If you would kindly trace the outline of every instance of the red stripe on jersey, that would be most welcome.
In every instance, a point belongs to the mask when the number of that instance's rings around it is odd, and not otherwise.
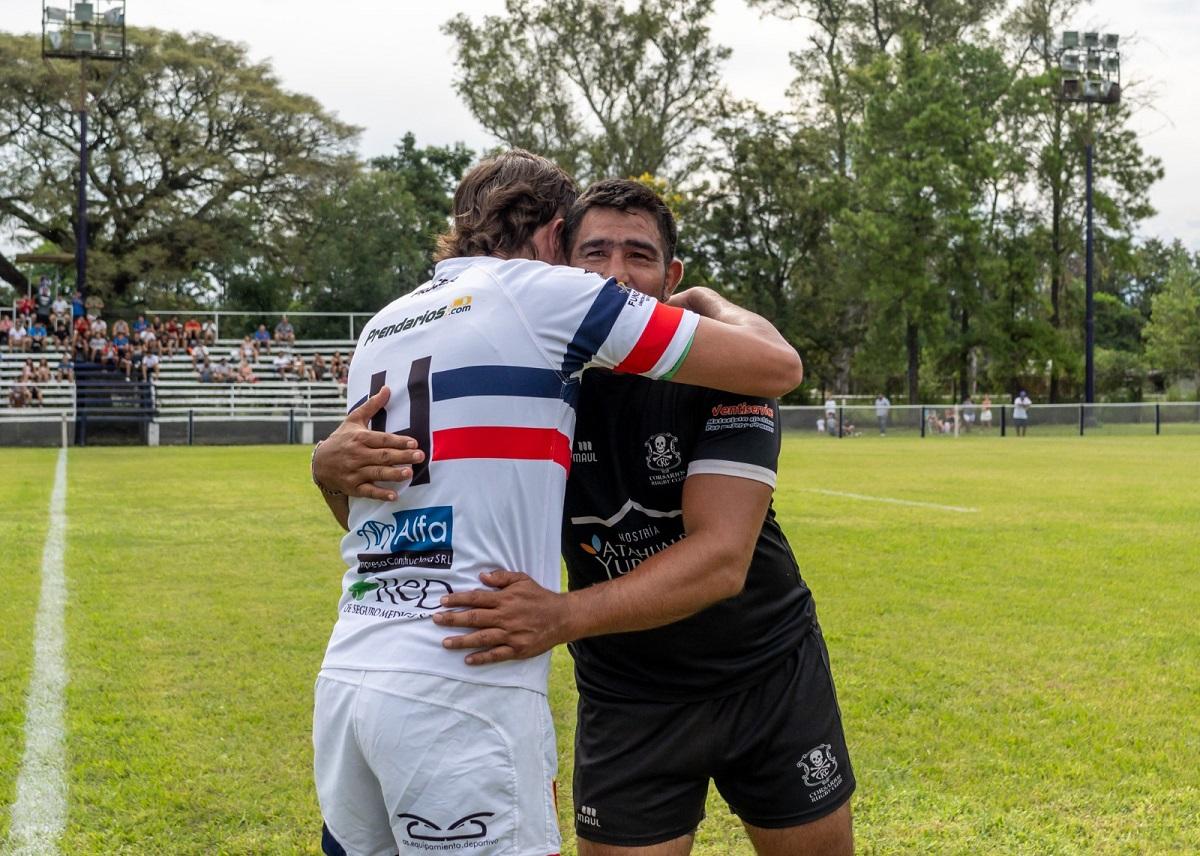
[[[571,440],[556,429],[547,428],[497,427],[482,426],[447,429],[432,432],[432,460],[487,458],[526,460],[551,460],[569,471],[571,460]]]
[[[654,367],[668,348],[683,317],[683,309],[659,303],[654,310],[636,345],[621,363],[614,370],[618,372],[633,374],[644,374]]]

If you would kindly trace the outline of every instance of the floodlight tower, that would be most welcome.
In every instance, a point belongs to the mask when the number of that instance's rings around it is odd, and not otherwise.
[[[87,120],[88,115],[87,92],[87,64],[93,62],[123,63],[127,54],[125,18],[125,0],[68,0],[69,6],[53,6],[42,0],[42,55],[44,60],[58,59],[79,60],[79,90],[77,107],[80,118],[80,138],[79,175],[76,226],[76,288],[87,297],[86,271],[88,231],[87,218],[87,183],[88,161]]]
[[[1093,130],[1091,114],[1093,104],[1118,104],[1121,96],[1119,38],[1117,34],[1091,32],[1063,31],[1057,55],[1061,74],[1060,100],[1067,103],[1087,105],[1087,121],[1085,145],[1086,161],[1086,302],[1085,326],[1086,338],[1085,401],[1090,404],[1095,400],[1094,356],[1093,219]]]

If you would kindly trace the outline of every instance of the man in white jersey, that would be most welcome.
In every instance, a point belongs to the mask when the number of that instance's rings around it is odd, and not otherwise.
[[[325,825],[323,844],[326,854],[390,854],[468,848],[473,854],[556,854],[559,842],[554,801],[555,743],[545,695],[549,655],[473,668],[441,644],[448,631],[430,620],[445,593],[477,585],[479,573],[496,568],[522,568],[547,589],[559,590],[559,519],[570,458],[579,376],[589,366],[767,396],[784,394],[800,381],[799,357],[771,327],[710,320],[580,271],[544,263],[561,261],[557,231],[577,192],[571,178],[545,159],[515,150],[480,164],[465,177],[455,195],[453,230],[442,239],[434,279],[377,313],[360,336],[347,387],[354,414],[346,424],[414,438],[417,448],[406,452],[381,446],[376,466],[402,480],[364,491],[349,501],[324,487],[331,509],[348,531],[341,546],[347,569],[336,623],[317,684],[314,717],[315,774]],[[327,448],[313,453],[316,476],[321,452],[337,457],[337,434]]]

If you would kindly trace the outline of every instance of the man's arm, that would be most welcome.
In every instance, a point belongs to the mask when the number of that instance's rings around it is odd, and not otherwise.
[[[436,611],[432,620],[441,626],[473,629],[465,635],[447,637],[442,644],[451,649],[486,649],[467,655],[466,663],[476,665],[536,656],[559,644],[588,636],[644,630],[678,621],[741,592],[772,494],[772,487],[761,482],[732,476],[697,474],[685,480],[682,503],[686,537],[647,559],[625,576],[571,592],[556,595],[522,573],[498,571],[480,575],[483,582],[495,589],[460,592],[442,597],[442,605],[459,611]]]
[[[369,429],[372,417],[386,406],[391,393],[386,386],[347,416],[334,432],[314,449],[311,465],[313,481],[321,488],[326,504],[343,529],[348,529],[348,496],[355,496],[394,502],[396,495],[391,488],[376,486],[380,482],[402,482],[412,477],[412,465],[422,463],[425,453],[417,448],[417,441],[409,437]]]
[[[780,397],[798,386],[803,378],[802,362],[796,351],[768,320],[728,301],[711,289],[696,287],[677,294],[667,302],[671,305],[688,309],[702,316],[688,353],[670,380],[762,397]]]

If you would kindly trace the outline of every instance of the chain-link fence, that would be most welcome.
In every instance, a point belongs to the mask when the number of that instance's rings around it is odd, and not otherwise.
[[[1022,434],[1043,436],[1094,435],[1098,436],[1178,434],[1200,435],[1200,402],[1166,402],[1162,403],[1102,404],[1041,404],[1028,407],[1023,415],[1010,404],[990,406],[900,405],[878,408],[870,404],[845,404],[834,408],[785,406],[781,409],[784,428],[802,436],[833,438],[876,436],[963,437],[1003,437]]]

